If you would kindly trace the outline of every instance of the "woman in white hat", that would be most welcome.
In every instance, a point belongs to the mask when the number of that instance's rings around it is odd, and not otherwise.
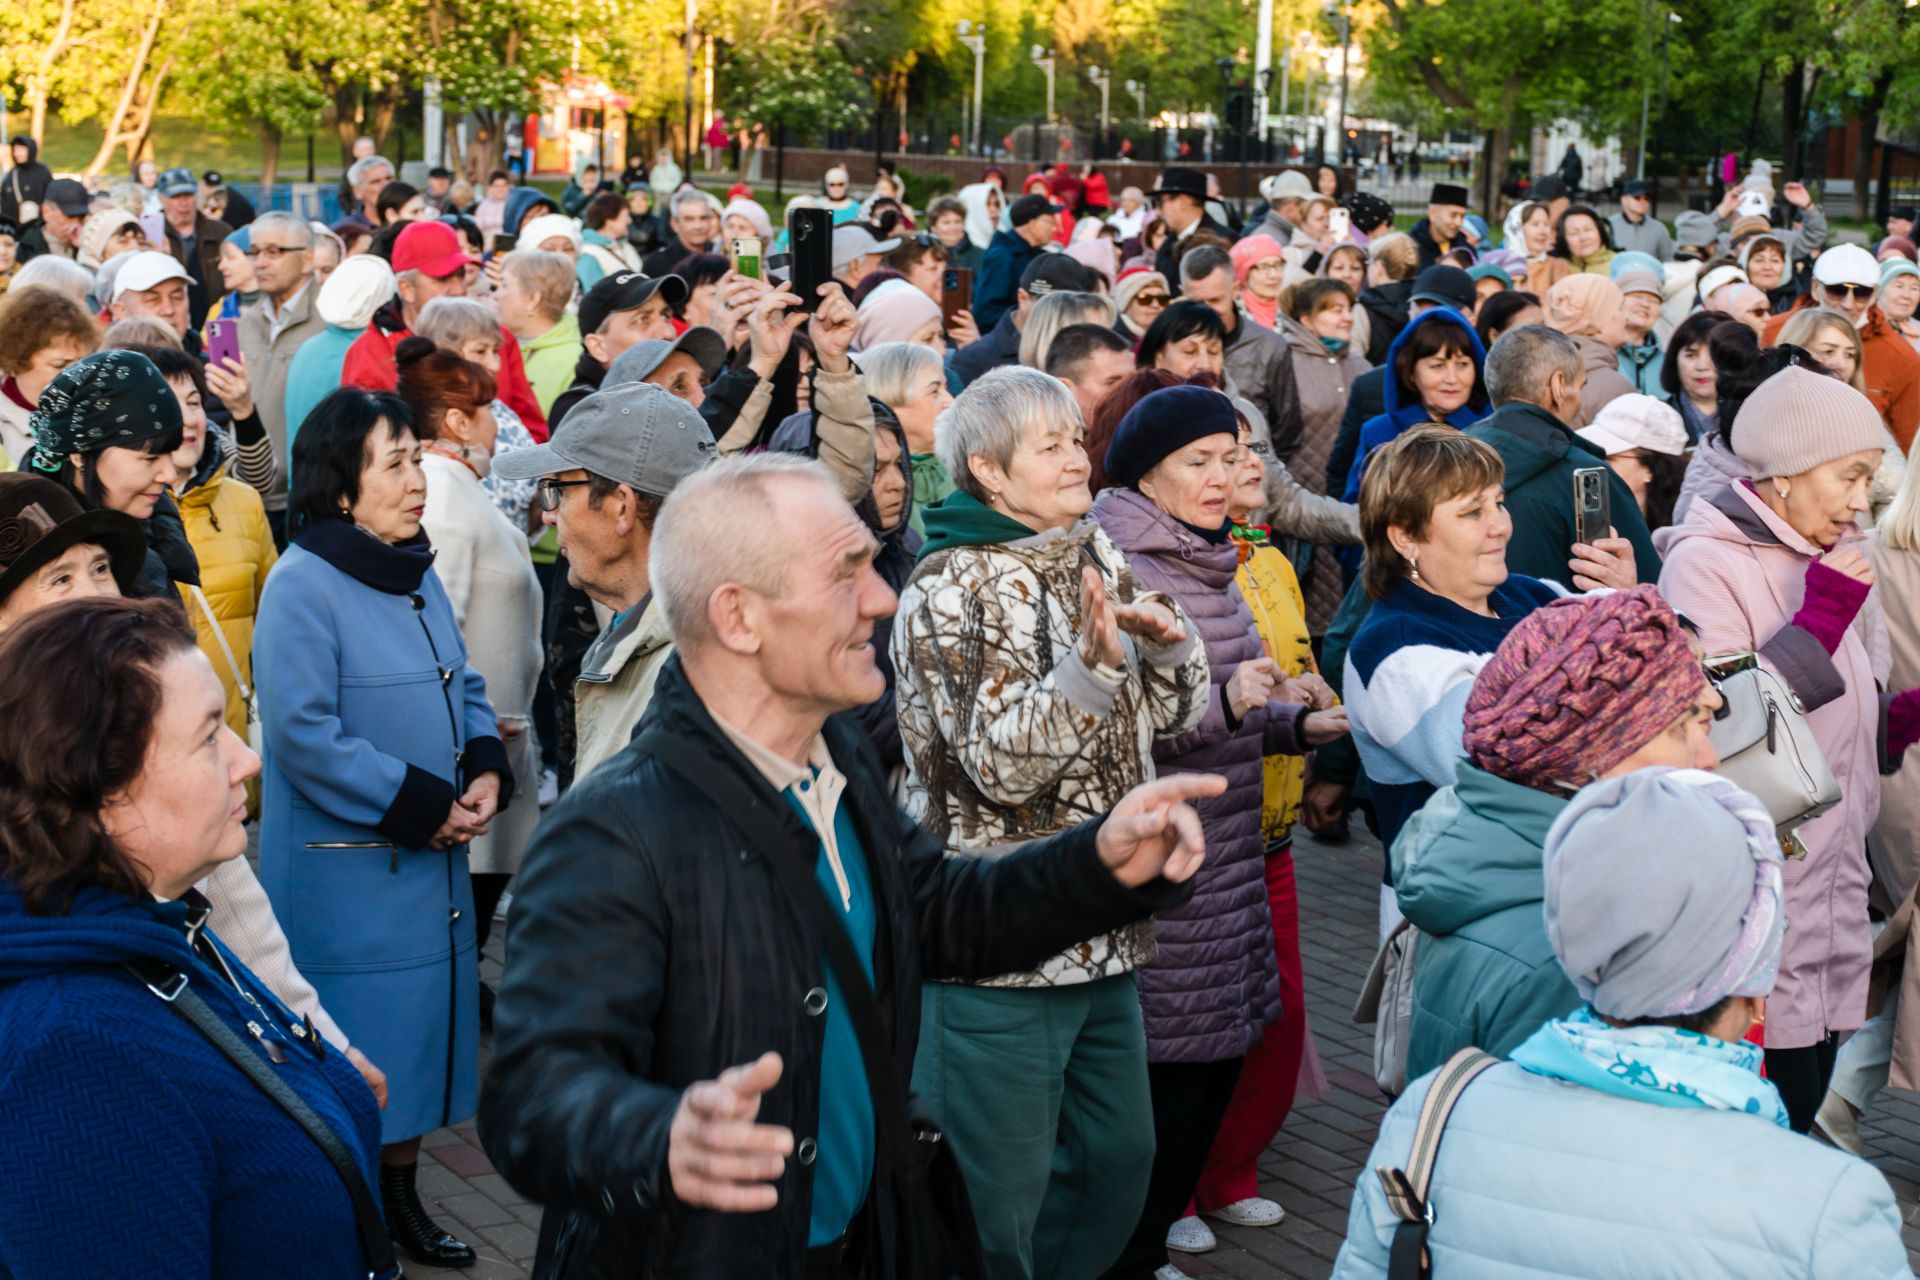
[[[1679,412],[1664,401],[1648,395],[1632,394],[1608,402],[1591,423],[1576,433],[1602,450],[1609,465],[1633,492],[1650,531],[1673,523],[1673,511],[1686,470],[1687,434]]]

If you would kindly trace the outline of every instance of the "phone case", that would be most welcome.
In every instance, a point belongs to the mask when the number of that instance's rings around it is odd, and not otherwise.
[[[832,210],[802,207],[789,210],[788,221],[791,263],[791,289],[801,300],[802,310],[815,311],[820,303],[819,287],[832,279]]]

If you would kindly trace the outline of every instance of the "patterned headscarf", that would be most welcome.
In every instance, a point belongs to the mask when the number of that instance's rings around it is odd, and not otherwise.
[[[123,350],[108,350],[88,356],[64,368],[42,393],[28,425],[35,439],[33,467],[44,473],[60,473],[70,454],[93,454],[109,447],[130,447],[183,430],[182,412],[175,394],[156,366],[145,355]]]

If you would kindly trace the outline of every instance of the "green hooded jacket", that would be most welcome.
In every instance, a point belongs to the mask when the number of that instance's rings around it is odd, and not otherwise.
[[[953,490],[924,511],[924,540],[916,559],[923,559],[932,552],[963,546],[994,545],[1035,536],[1036,531],[986,506],[963,491]],[[919,485],[915,485],[915,501],[917,505]]]
[[[1456,785],[1440,790],[1405,824],[1393,846],[1394,877],[1400,908],[1423,936],[1417,941],[1407,1075],[1412,1080],[1444,1063],[1456,1051],[1470,1045],[1503,1057],[1548,1019],[1567,1014],[1581,1001],[1551,950],[1545,930],[1543,848],[1549,828],[1570,800],[1496,777],[1463,759],[1459,764]]]

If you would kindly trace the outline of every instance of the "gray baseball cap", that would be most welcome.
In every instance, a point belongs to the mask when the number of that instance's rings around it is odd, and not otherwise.
[[[624,352],[613,361],[602,383],[603,389],[624,383],[642,382],[656,370],[675,352],[685,352],[700,365],[703,383],[712,381],[719,373],[727,355],[726,344],[717,331],[707,326],[693,326],[673,340],[653,339],[638,343]]]
[[[579,468],[656,497],[666,497],[678,483],[718,456],[714,437],[697,411],[680,398],[653,384],[635,382],[609,385],[574,404],[546,444],[498,455],[492,462],[492,473],[508,480],[532,479]]]
[[[878,239],[867,226],[851,222],[834,227],[832,242],[832,267],[836,273],[844,269],[857,258],[872,254],[884,254],[898,247],[902,241],[897,237]]]

